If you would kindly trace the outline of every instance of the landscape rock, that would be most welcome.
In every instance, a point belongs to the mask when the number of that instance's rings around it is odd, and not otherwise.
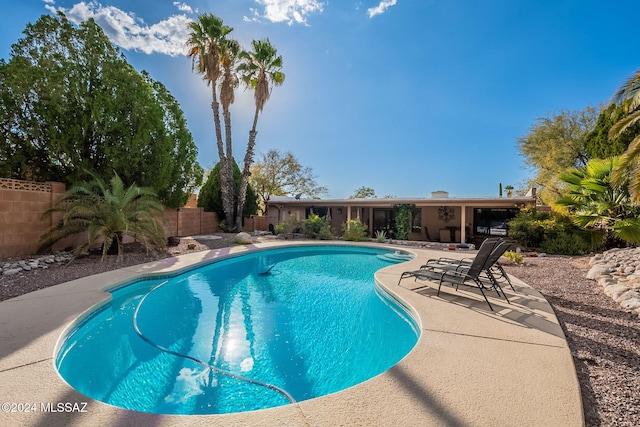
[[[48,268],[48,265],[67,263],[74,257],[70,252],[59,252],[52,255],[44,255],[40,257],[24,259],[20,259],[13,261],[4,263],[0,269],[0,275],[7,276],[17,274],[24,271],[29,271],[37,269],[44,269]]]
[[[600,285],[604,287],[604,293],[618,303],[624,309],[635,312],[640,316],[640,248],[614,248],[603,253],[594,255],[591,259],[589,263],[592,267],[587,274],[587,279],[595,280]]]
[[[587,274],[587,279],[591,279],[596,280],[601,276],[610,273],[611,269],[612,266],[608,264],[604,264],[596,263],[592,267]]]
[[[614,300],[618,302],[620,296],[628,292],[630,288],[626,286],[622,285],[613,285],[606,287],[604,290],[605,294],[609,296]]]
[[[9,268],[3,270],[2,275],[8,276],[9,275],[13,275],[21,272],[22,270],[22,268]]]
[[[252,244],[253,240],[250,234],[245,232],[241,232],[236,235],[234,242],[238,244]]]

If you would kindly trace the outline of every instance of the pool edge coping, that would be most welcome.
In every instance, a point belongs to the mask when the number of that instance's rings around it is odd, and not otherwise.
[[[448,399],[456,396],[455,387],[448,390],[435,389],[431,408],[425,405],[427,398],[423,392],[408,392],[398,380],[400,372],[411,372],[425,389],[430,390],[432,376],[425,382],[419,370],[423,354],[415,354],[418,346],[424,354],[434,356],[426,342],[428,337],[451,341],[455,334],[451,334],[452,325],[441,324],[454,313],[456,319],[471,317],[486,321],[495,328],[499,327],[492,315],[476,305],[469,307],[427,294],[423,295],[396,285],[400,272],[409,270],[428,254],[442,254],[439,250],[419,249],[371,243],[306,241],[308,242],[270,242],[253,245],[256,249],[308,245],[348,245],[401,250],[416,254],[414,260],[384,267],[375,274],[376,284],[398,298],[415,312],[421,333],[415,348],[393,368],[363,383],[336,393],[287,406],[236,414],[189,416],[189,424],[204,425],[208,423],[252,425],[268,419],[270,425],[305,425],[299,410],[305,414],[306,422],[312,425],[349,421],[351,425],[377,424],[386,419],[390,421],[413,414],[417,425],[430,419],[437,423],[448,420],[500,422],[518,420],[519,425],[535,425],[534,421],[540,424],[540,409],[531,413],[522,405],[505,405],[501,402],[493,405],[501,406],[500,412],[481,413],[473,410],[474,405],[464,399]],[[170,425],[177,417],[183,421],[185,416],[143,414],[114,407],[88,399],[71,389],[59,376],[54,366],[56,345],[50,346],[53,336],[56,344],[74,321],[76,325],[95,303],[87,307],[85,303],[101,294],[103,304],[110,296],[103,291],[140,275],[150,265],[158,267],[158,263],[148,263],[138,266],[124,268],[113,274],[103,273],[116,282],[98,287],[87,282],[96,276],[80,279],[0,303],[0,308],[8,307],[12,304],[25,305],[23,313],[38,307],[37,301],[46,301],[50,304],[58,304],[60,311],[73,311],[84,304],[84,309],[69,322],[68,316],[52,330],[37,336],[16,351],[30,363],[0,368],[0,378],[10,378],[0,384],[0,393],[6,401],[26,402],[36,399],[43,402],[54,402],[66,396],[89,401],[97,425],[105,421],[126,420],[144,423],[151,422]],[[548,354],[545,360],[554,360],[566,369],[571,369],[574,375],[564,375],[565,384],[546,391],[547,395],[561,388],[563,396],[548,396],[532,400],[557,409],[545,412],[544,422],[556,419],[564,425],[585,425],[577,376],[566,341],[563,336],[550,338],[551,346],[559,355]],[[9,421],[26,420],[33,424],[35,417],[86,425],[86,418],[73,413],[33,414],[0,413],[0,419]],[[196,253],[181,256],[176,265],[185,265],[172,270],[173,274],[196,263],[205,254]],[[527,328],[528,336],[520,344],[545,346],[545,334],[536,334]],[[5,329],[20,323],[18,318],[4,319],[0,313],[0,336],[11,338],[11,333]],[[431,375],[437,375],[439,371],[432,365],[448,365],[437,358],[423,368]],[[33,383],[41,379],[42,371],[46,373],[47,384],[51,386],[34,390]],[[488,392],[480,401],[492,402],[505,394]],[[74,306],[60,305],[63,296],[78,300]],[[248,252],[248,248],[236,248],[229,256],[238,256]],[[424,322],[426,318],[441,326],[434,329]],[[501,385],[513,387],[508,378],[502,378]],[[42,356],[48,347],[50,363]],[[497,354],[495,360],[498,364],[505,357]],[[495,341],[496,331],[487,338]],[[0,360],[11,359],[13,352]],[[548,307],[556,324],[558,319]],[[160,273],[167,270],[160,268],[153,273]],[[518,281],[518,286],[527,287],[522,282]],[[560,406],[552,402],[564,402]],[[472,382],[476,387],[482,383]],[[460,252],[461,257],[469,252]],[[513,407],[518,413],[511,413]],[[433,315],[439,310],[440,316]]]

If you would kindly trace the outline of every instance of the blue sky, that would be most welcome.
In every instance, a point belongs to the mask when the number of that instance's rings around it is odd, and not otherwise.
[[[199,150],[199,163],[208,170],[217,160],[210,106],[210,90],[198,75],[191,72],[191,62],[185,55],[186,24],[200,13],[213,13],[234,29],[232,35],[246,48],[252,39],[269,38],[284,58],[285,84],[275,88],[258,124],[257,151],[262,154],[271,149],[293,152],[302,165],[312,168],[320,184],[329,188],[328,198],[346,198],[362,185],[373,188],[378,196],[427,197],[435,190],[447,190],[453,197],[498,195],[498,184],[519,186],[530,175],[516,147],[517,138],[527,134],[536,119],[564,110],[577,110],[607,102],[618,86],[640,66],[635,20],[640,8],[636,1],[544,0],[391,0],[329,1],[317,0],[117,1],[20,0],[0,15],[0,57],[9,60],[11,45],[21,37],[26,24],[54,10],[62,10],[76,23],[92,15],[137,70],[147,70],[153,78],[164,83],[180,103]],[[234,157],[242,160],[254,107],[251,92],[240,92],[233,107]]]

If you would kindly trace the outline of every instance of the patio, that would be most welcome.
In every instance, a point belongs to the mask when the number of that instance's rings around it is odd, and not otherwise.
[[[443,251],[401,247],[417,255],[414,260],[385,268],[375,275],[379,285],[409,307],[419,320],[422,335],[414,350],[390,370],[368,381],[338,393],[278,408],[235,414],[184,417],[138,413],[117,408],[90,399],[76,392],[61,379],[54,367],[54,355],[59,338],[92,306],[109,297],[101,290],[143,274],[174,271],[220,255],[220,250],[200,252],[100,274],[45,289],[0,303],[0,394],[5,402],[20,404],[35,403],[36,412],[5,412],[5,405],[0,416],[1,425],[174,425],[178,424],[201,425],[395,425],[401,419],[403,425],[505,425],[534,426],[545,425],[580,426],[584,424],[579,387],[571,355],[563,333],[551,308],[538,292],[513,277],[516,292],[506,289],[511,305],[489,293],[496,312],[491,312],[479,293],[471,288],[455,290],[447,285],[436,298],[436,285],[407,279],[397,286],[401,272],[417,268],[426,259],[444,255]],[[68,403],[87,412],[43,412],[41,404],[55,409],[57,403]],[[266,242],[231,249],[233,254],[290,243]],[[468,256],[469,252],[446,252],[447,256]]]

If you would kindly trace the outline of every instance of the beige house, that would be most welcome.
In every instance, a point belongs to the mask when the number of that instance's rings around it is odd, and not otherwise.
[[[390,238],[395,236],[394,206],[405,204],[414,205],[411,221],[412,227],[409,240],[417,240],[462,243],[460,242],[478,243],[490,236],[503,236],[507,234],[508,221],[512,218],[525,206],[535,206],[536,202],[535,187],[523,197],[469,198],[450,198],[448,193],[443,191],[435,191],[430,198],[334,199],[308,199],[272,196],[267,205],[267,215],[270,227],[289,219],[292,215],[299,220],[306,219],[312,212],[321,216],[330,215],[333,232],[340,235],[342,224],[349,220],[356,219],[368,226],[368,234],[374,237],[377,231],[384,231]]]

